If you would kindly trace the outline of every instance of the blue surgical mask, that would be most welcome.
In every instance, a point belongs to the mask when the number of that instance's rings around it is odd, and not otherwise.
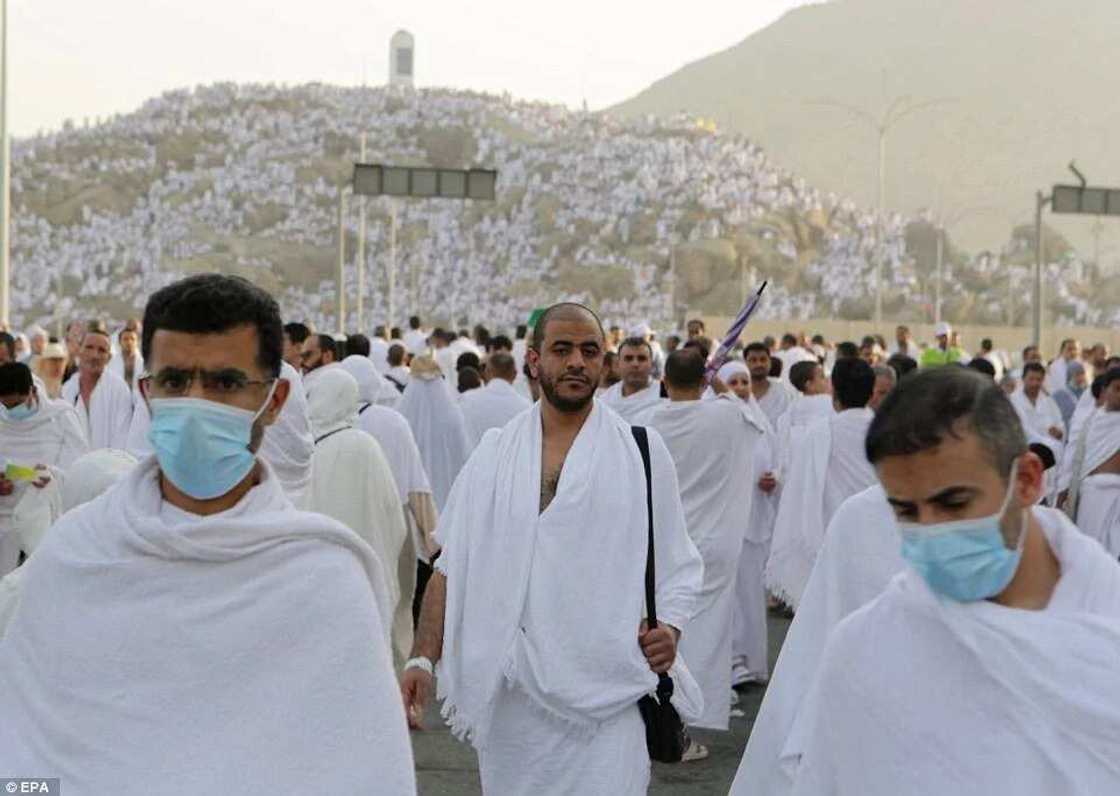
[[[201,500],[217,498],[229,492],[249,474],[255,464],[255,455],[250,449],[253,425],[271,401],[275,386],[275,381],[261,409],[255,412],[202,399],[190,398],[150,399],[152,419],[148,439],[156,454],[162,473],[180,490],[191,497]]]
[[[11,408],[8,408],[0,404],[0,420],[12,422],[17,422],[28,419],[36,414],[39,407],[30,400]]]
[[[899,522],[899,529],[902,539],[902,556],[922,577],[935,593],[959,602],[971,602],[987,599],[1001,593],[1012,580],[1020,561],[1027,528],[1027,512],[1023,510],[1019,536],[1014,550],[1007,548],[1001,529],[1001,521],[1010,506],[1014,492],[1017,462],[1013,466],[1007,495],[999,511],[992,516],[926,525]]]

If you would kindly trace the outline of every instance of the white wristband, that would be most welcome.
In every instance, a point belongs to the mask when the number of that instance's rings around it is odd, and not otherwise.
[[[403,670],[416,669],[421,669],[431,676],[434,676],[434,664],[428,657],[420,656],[408,660],[404,665]]]

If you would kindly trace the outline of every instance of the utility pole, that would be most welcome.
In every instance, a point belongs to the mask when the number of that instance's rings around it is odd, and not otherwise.
[[[356,301],[357,329],[359,333],[365,333],[364,316],[365,271],[366,261],[365,253],[366,245],[366,199],[365,195],[358,195],[358,236],[356,261],[357,271],[357,297]],[[365,162],[367,135],[363,131],[360,141],[360,161]]]
[[[338,253],[336,295],[337,322],[338,334],[345,334],[346,303],[345,294],[345,209],[345,188],[340,186],[338,192]]]
[[[1052,200],[1052,195],[1045,195],[1040,191],[1036,191],[1035,233],[1035,259],[1034,280],[1032,300],[1032,343],[1041,350],[1042,342],[1042,318],[1043,286],[1042,282],[1043,260],[1043,239],[1042,216],[1043,210]]]
[[[935,324],[939,324],[942,319],[943,272],[944,246],[945,231],[943,226],[939,223],[937,229],[936,254],[936,289],[934,319]]]
[[[8,132],[8,85],[9,81],[8,68],[8,0],[0,0],[0,325],[7,326],[10,322],[10,285],[11,281],[10,262],[10,142]]]
[[[398,219],[396,201],[391,197],[387,197],[390,221],[389,232],[389,258],[387,271],[388,293],[388,309],[387,325],[390,329],[394,325],[395,313],[397,253],[397,231]]]

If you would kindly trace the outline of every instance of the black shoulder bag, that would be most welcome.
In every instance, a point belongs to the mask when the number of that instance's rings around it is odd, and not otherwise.
[[[689,744],[689,739],[681,718],[670,701],[674,691],[673,680],[666,674],[660,674],[655,696],[647,693],[637,703],[645,726],[647,746],[650,758],[655,761],[667,763],[679,763]],[[645,472],[648,524],[648,540],[645,585],[649,630],[658,627],[655,600],[655,574],[654,529],[651,468],[648,436],[644,427],[635,426],[631,429],[641,454]]]

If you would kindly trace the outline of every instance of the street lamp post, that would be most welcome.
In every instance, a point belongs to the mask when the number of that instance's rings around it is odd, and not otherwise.
[[[916,102],[907,94],[893,100],[879,116],[860,107],[832,100],[820,100],[808,104],[826,106],[843,110],[869,125],[876,132],[878,145],[877,182],[877,236],[878,248],[875,265],[875,300],[874,323],[877,330],[881,329],[883,294],[883,242],[886,236],[886,230],[883,221],[885,206],[887,139],[892,128],[910,115],[935,106],[956,101],[955,97]]]

